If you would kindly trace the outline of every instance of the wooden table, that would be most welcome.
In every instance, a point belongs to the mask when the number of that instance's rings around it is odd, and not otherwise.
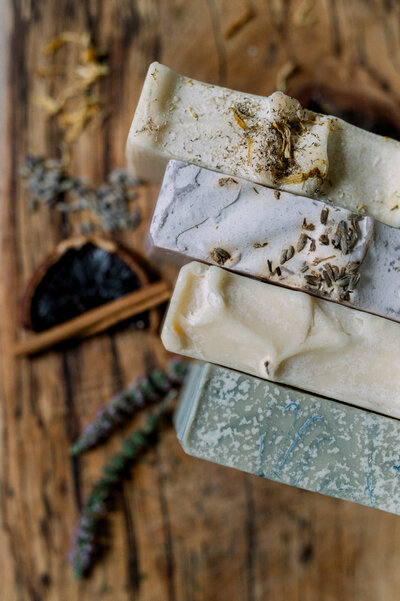
[[[1,599],[9,601],[139,600],[144,601],[269,601],[398,600],[400,592],[400,517],[280,485],[184,456],[172,429],[164,433],[160,442],[133,471],[111,513],[111,546],[87,582],[75,583],[65,557],[81,505],[107,456],[118,447],[119,436],[80,460],[71,460],[67,447],[100,405],[134,376],[166,358],[157,335],[127,330],[95,337],[63,352],[51,352],[34,359],[13,359],[8,349],[21,332],[17,302],[33,269],[58,242],[73,232],[73,221],[64,222],[58,214],[44,207],[32,215],[25,208],[25,194],[16,172],[27,152],[55,156],[59,131],[32,101],[43,85],[34,76],[34,68],[42,61],[41,48],[44,42],[62,30],[89,31],[110,53],[111,76],[103,80],[102,90],[113,113],[102,130],[85,132],[75,148],[70,171],[100,182],[111,167],[124,165],[124,143],[149,62],[158,60],[189,76],[259,94],[270,94],[287,70],[289,88],[302,83],[326,84],[335,80],[346,90],[364,90],[381,101],[397,108],[400,97],[400,3],[387,1],[341,0],[118,0],[8,0],[3,162],[1,304],[2,393],[0,435],[1,512],[0,545],[2,556],[0,564]],[[157,191],[156,186],[142,189],[139,203],[144,219],[139,229],[118,238],[141,252]]]

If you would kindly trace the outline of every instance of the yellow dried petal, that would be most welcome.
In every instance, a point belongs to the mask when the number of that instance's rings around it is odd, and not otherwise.
[[[81,43],[82,36],[75,32],[67,31],[63,32],[54,38],[49,41],[43,48],[43,52],[48,55],[52,54],[56,51],[67,42],[72,42]]]
[[[192,107],[189,106],[187,109],[190,114],[191,114],[193,118],[197,120],[198,118],[198,114],[194,111]]]
[[[81,65],[77,66],[75,70],[76,74],[83,80],[86,86],[92,85],[96,81],[100,78],[103,77],[109,73],[109,67],[106,65],[98,63],[87,63],[89,64]]]
[[[247,160],[247,164],[249,165],[251,161],[251,157],[253,141],[253,138],[249,137],[248,136],[247,142],[248,140],[248,147]]]
[[[81,61],[83,64],[90,63],[95,63],[98,61],[99,55],[98,51],[92,46],[88,46],[90,47],[84,49],[81,53]]]
[[[55,115],[60,111],[62,107],[62,103],[48,95],[42,94],[44,95],[39,95],[35,97],[35,103],[39,106],[43,108],[49,115]]]
[[[233,107],[231,107],[234,117],[239,126],[244,129],[247,129],[247,127],[246,123],[242,120]]]

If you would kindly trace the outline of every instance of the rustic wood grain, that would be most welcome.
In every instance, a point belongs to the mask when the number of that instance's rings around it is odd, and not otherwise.
[[[114,392],[148,367],[164,361],[165,355],[157,335],[127,330],[90,339],[61,353],[52,352],[34,359],[17,359],[9,353],[12,343],[20,333],[17,301],[32,270],[60,240],[74,231],[74,223],[43,207],[35,214],[26,212],[24,191],[16,174],[26,152],[55,156],[59,131],[32,101],[44,85],[32,75],[41,58],[42,44],[62,30],[90,31],[98,43],[108,49],[112,75],[102,83],[102,90],[113,113],[102,130],[85,132],[76,147],[70,171],[100,182],[111,167],[123,165],[126,136],[148,64],[156,59],[189,76],[256,93],[272,93],[282,69],[290,60],[296,67],[287,83],[290,90],[305,84],[326,85],[336,82],[345,89],[356,89],[397,108],[400,97],[400,3],[381,0],[269,0],[56,0],[9,0],[7,23],[7,64],[4,120],[2,205],[1,332],[2,369],[1,373],[0,474],[1,483],[0,562],[1,598],[12,601],[85,601],[100,600],[179,601],[269,601],[398,600],[400,585],[400,519],[388,514],[272,483],[185,456],[171,429],[163,433],[162,440],[135,469],[113,509],[110,520],[111,546],[87,582],[75,583],[65,558],[80,506],[108,453],[117,448],[119,437],[81,459],[71,459],[67,448],[81,427]],[[154,187],[143,188],[139,202],[144,218],[140,229],[119,238],[140,252],[158,189]],[[174,270],[164,269],[164,275],[171,280]],[[72,60],[65,52],[54,60]]]

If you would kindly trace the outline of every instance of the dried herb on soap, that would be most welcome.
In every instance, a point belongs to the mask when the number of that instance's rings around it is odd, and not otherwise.
[[[339,269],[335,264],[332,264],[327,260],[335,257],[328,257],[316,263],[317,264],[323,261],[323,265],[318,273],[313,272],[313,275],[305,275],[304,279],[306,283],[306,289],[312,292],[318,292],[323,295],[331,295],[335,289],[338,299],[345,301],[350,301],[350,296],[356,288],[360,280],[360,274],[358,270],[360,266],[360,261],[354,261]],[[299,271],[304,273],[307,269],[302,269]]]
[[[182,383],[187,371],[188,364],[176,358],[169,361],[166,372],[157,369],[153,370],[148,376],[137,379],[126,389],[118,394],[109,401],[105,407],[99,410],[94,421],[86,426],[79,437],[70,449],[71,454],[77,455],[107,440],[114,430],[127,422],[137,410],[146,406],[160,401],[162,397],[174,387]]]
[[[308,237],[306,234],[302,233],[301,233],[297,243],[297,248],[296,246],[297,252],[301,252],[305,247],[308,239]]]
[[[347,272],[351,274],[356,274],[360,266],[360,261],[352,261],[354,262],[350,262],[347,266]]]
[[[281,112],[278,119],[272,122],[271,126],[272,130],[277,132],[277,137],[276,142],[280,143],[280,147],[278,151],[271,143],[270,148],[273,158],[273,162],[270,166],[271,171],[276,183],[291,184],[302,183],[310,178],[318,178],[322,180],[323,176],[317,167],[310,170],[306,173],[300,172],[300,168],[295,157],[294,148],[303,134],[307,131],[306,126],[310,121],[297,115],[287,116]]]
[[[321,280],[320,276],[306,275],[305,274],[304,278],[308,285],[314,288],[314,287],[318,289],[319,289],[321,284]]]
[[[328,272],[325,270],[323,270],[322,273],[322,277],[323,277],[328,288],[330,288],[332,285],[332,281],[330,277]]]
[[[247,164],[249,165],[251,161],[252,151],[253,143],[253,139],[252,137],[248,137],[247,139],[248,145]]]
[[[336,229],[334,236],[331,241],[334,247],[341,250],[343,254],[348,254],[355,246],[361,234],[359,228],[357,219],[361,217],[357,216],[350,216],[348,219],[351,225],[349,226],[345,220],[340,221]]]
[[[219,265],[223,265],[231,258],[231,254],[223,248],[217,247],[211,252],[211,256],[214,261]]]
[[[231,109],[234,117],[238,125],[243,129],[247,129],[248,127],[247,125],[239,115],[236,110],[232,107]]]
[[[94,217],[96,225],[103,231],[107,232],[126,229],[132,229],[139,224],[140,216],[138,211],[132,212],[128,209],[130,202],[137,197],[138,180],[122,169],[115,169],[108,174],[106,182],[97,188],[92,187],[81,178],[71,177],[66,173],[62,161],[57,159],[46,159],[40,156],[26,156],[25,165],[20,169],[20,173],[24,180],[25,186],[29,192],[28,205],[31,209],[35,209],[38,203],[43,203],[64,213],[87,211]]]
[[[307,219],[305,218],[304,217],[302,225],[302,229],[309,231],[313,231],[315,228],[314,224],[310,223],[307,223]]]
[[[193,118],[197,120],[198,118],[198,114],[194,111],[192,107],[189,106],[187,110],[188,110],[188,111],[191,115]]]
[[[307,131],[306,125],[311,123],[300,107],[274,108],[274,119],[265,123],[260,122],[257,102],[249,98],[244,102],[239,102],[230,107],[236,124],[236,128],[241,137],[240,145],[247,148],[247,164],[251,163],[257,173],[263,173],[268,172],[272,175],[274,183],[278,184],[286,178],[291,177],[300,177],[300,183],[311,177],[318,177],[322,174],[315,169],[303,174],[297,161],[300,154],[305,154],[300,142],[302,137]]]
[[[331,255],[327,257],[315,257],[312,262],[312,265],[317,265],[325,261],[329,261],[330,259],[334,259],[336,258],[335,255]]]
[[[228,177],[230,176],[226,177],[222,177],[218,179],[218,185],[220,186],[224,186],[230,184],[237,184],[239,183],[238,180],[237,180],[232,177]]]
[[[280,263],[282,265],[288,261],[294,256],[295,252],[295,250],[293,246],[289,246],[288,248],[283,249],[281,254]]]
[[[326,225],[329,213],[329,209],[327,208],[323,208],[320,215],[320,220],[321,224]]]

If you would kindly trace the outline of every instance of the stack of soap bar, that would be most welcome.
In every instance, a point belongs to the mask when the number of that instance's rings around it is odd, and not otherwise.
[[[388,226],[400,227],[400,143],[356,128],[339,119],[303,109],[299,103],[279,92],[265,98],[206,84],[179,75],[155,62],[149,69],[127,142],[128,165],[137,177],[160,182],[167,164],[172,158],[161,191],[150,232],[154,250],[185,260],[196,258],[205,263],[190,263],[181,270],[161,335],[167,350],[238,370],[242,375],[217,366],[194,366],[183,393],[177,419],[178,433],[186,452],[273,479],[399,513],[400,422],[282,386],[278,382],[400,419],[400,297],[399,292],[400,232]]]
[[[400,227],[400,144],[396,141],[369,133],[334,117],[328,117],[303,109],[297,101],[277,92],[268,97],[255,96],[203,83],[179,75],[162,65],[154,62],[149,69],[126,145],[128,166],[137,176],[154,181],[161,181],[167,161],[172,157],[233,176],[239,176],[261,184],[320,199],[326,199],[352,211],[363,211],[389,225]]]
[[[272,285],[235,274],[219,267],[193,262],[181,268],[162,332],[162,340],[168,350],[195,358],[226,366],[253,375],[290,385],[392,416],[400,417],[400,324],[300,292]]]
[[[174,260],[179,255],[183,263],[194,259],[222,266],[228,269],[288,287],[302,290],[398,321],[400,316],[400,231],[369,218],[304,197],[274,190],[237,178],[226,176],[193,165],[173,160],[168,164],[150,228],[151,250],[164,259]]]
[[[178,437],[185,451],[194,456],[284,483],[391,512],[400,514],[400,422],[396,420],[318,397],[217,366],[193,364],[180,399],[180,404],[175,420]]]

